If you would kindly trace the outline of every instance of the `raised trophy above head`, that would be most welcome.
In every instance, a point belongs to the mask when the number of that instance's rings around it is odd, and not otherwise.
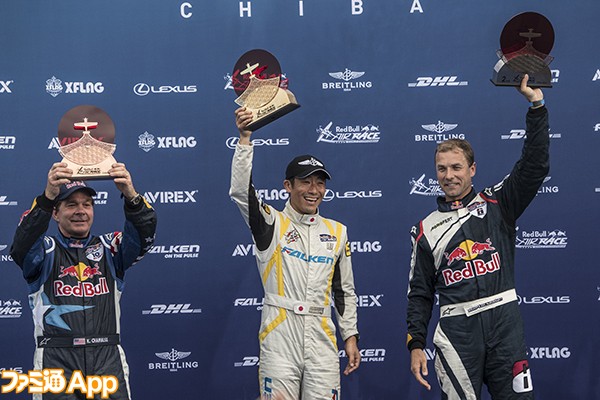
[[[496,52],[500,59],[495,65],[491,82],[498,86],[519,86],[524,74],[529,74],[528,87],[551,87],[552,75],[548,66],[553,59],[550,52],[554,43],[554,30],[548,19],[543,15],[533,12],[526,12],[514,16],[505,26],[501,34],[500,41],[501,49]]]
[[[58,136],[60,145],[59,152],[63,157],[62,162],[67,163],[69,168],[73,170],[72,180],[101,179],[110,179],[108,171],[116,161],[112,155],[117,147],[114,143],[115,133],[115,127],[108,114],[98,107],[87,105],[80,105],[69,110],[62,116],[58,129]]]
[[[293,93],[287,89],[288,80],[282,75],[279,63],[273,55],[265,50],[255,49],[247,52],[241,56],[235,65],[232,77],[233,86],[238,98],[234,101],[239,105],[245,107],[252,112],[253,118],[252,122],[248,125],[248,129],[254,131],[290,112],[300,107]]]

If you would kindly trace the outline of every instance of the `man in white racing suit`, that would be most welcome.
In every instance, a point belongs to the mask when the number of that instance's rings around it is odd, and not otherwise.
[[[253,115],[243,107],[235,111],[240,140],[236,147],[232,165],[230,196],[235,201],[251,231],[256,248],[256,258],[265,296],[259,333],[260,349],[259,383],[262,399],[281,398],[287,400],[340,400],[340,382],[338,348],[336,341],[336,328],[332,320],[332,305],[335,305],[336,317],[349,361],[344,371],[346,375],[359,368],[360,356],[358,348],[357,311],[350,251],[345,226],[338,222],[321,216],[318,209],[326,190],[326,180],[332,178],[321,161],[309,155],[296,157],[287,167],[284,188],[291,195],[282,212],[275,210],[258,199],[252,183],[253,147],[250,142],[251,131],[245,130]]]

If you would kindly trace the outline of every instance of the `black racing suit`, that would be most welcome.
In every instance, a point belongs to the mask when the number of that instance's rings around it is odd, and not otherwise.
[[[498,184],[477,193],[473,190],[460,201],[448,202],[442,197],[438,198],[438,209],[411,229],[413,247],[409,280],[407,318],[408,328],[407,347],[424,349],[436,291],[439,295],[440,317],[434,337],[436,352],[435,368],[442,391],[442,399],[479,399],[483,382],[494,399],[533,399],[533,388],[526,355],[523,326],[514,286],[514,260],[517,219],[533,199],[549,170],[549,139],[548,114],[545,107],[529,110],[527,117],[527,133],[521,157],[508,177]]]
[[[113,232],[99,236],[92,236],[79,240],[67,238],[60,234],[56,236],[46,236],[54,203],[42,195],[36,198],[31,209],[25,213],[16,231],[10,254],[20,267],[29,286],[29,301],[33,316],[36,346],[34,358],[34,369],[62,368],[68,385],[73,371],[80,371],[84,375],[111,375],[117,377],[119,384],[118,392],[111,395],[111,399],[125,400],[131,398],[128,380],[129,373],[123,350],[120,345],[120,299],[124,284],[124,272],[143,257],[153,244],[156,225],[156,216],[152,207],[144,201],[135,206],[125,205],[126,224],[123,232]],[[84,395],[78,390],[71,394],[49,392],[43,395],[43,399],[85,399]],[[39,400],[41,395],[33,395]]]

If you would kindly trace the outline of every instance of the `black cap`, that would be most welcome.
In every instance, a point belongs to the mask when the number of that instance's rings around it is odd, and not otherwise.
[[[325,174],[327,179],[331,179],[331,175],[329,173],[326,169],[323,163],[315,157],[310,155],[302,155],[294,158],[288,165],[286,169],[286,179],[290,180],[293,178],[305,178],[314,173],[320,171]]]
[[[85,181],[73,181],[63,185],[61,185],[59,194],[56,199],[56,201],[62,201],[66,199],[70,196],[75,192],[81,190],[86,192],[91,197],[96,195],[96,191],[92,188],[86,185]]]

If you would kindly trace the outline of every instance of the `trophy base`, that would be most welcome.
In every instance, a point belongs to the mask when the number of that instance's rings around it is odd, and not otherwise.
[[[492,83],[497,86],[508,86],[519,87],[525,73],[516,71],[509,66],[504,60],[499,60],[495,66],[491,80]],[[546,67],[535,72],[526,72],[529,76],[528,85],[530,87],[551,88],[552,75],[550,70],[546,65]]]
[[[67,164],[67,168],[73,170],[73,174],[71,178],[72,181],[77,180],[95,180],[112,179],[108,171],[116,161],[114,157],[110,156],[98,164],[90,165],[81,165],[67,159],[68,158],[63,158],[62,162]]]
[[[286,89],[278,88],[277,94],[275,96],[268,104],[263,107],[257,109],[247,108],[252,112],[253,120],[247,127],[248,130],[255,131],[264,126],[283,116],[300,107],[296,100],[296,99],[292,92]]]

